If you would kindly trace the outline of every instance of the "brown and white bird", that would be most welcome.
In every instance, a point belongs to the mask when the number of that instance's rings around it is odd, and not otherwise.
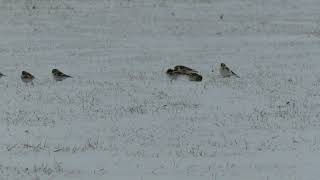
[[[72,78],[72,77],[63,73],[57,69],[52,69],[52,73],[53,77],[56,81],[61,81],[67,78]]]
[[[35,77],[31,74],[25,71],[22,71],[21,78],[22,81],[26,83],[32,83],[33,85],[33,81]]]
[[[228,77],[235,76],[239,78],[240,78],[240,77],[227,67],[226,64],[222,63],[221,63],[219,71],[220,71],[220,75],[223,77]]]
[[[190,81],[202,81],[202,76],[197,73],[195,73],[193,69],[192,71],[190,70],[182,70],[178,68],[174,68],[176,69],[168,69],[166,73],[172,78],[172,80],[176,79],[180,76],[186,76],[188,77]]]

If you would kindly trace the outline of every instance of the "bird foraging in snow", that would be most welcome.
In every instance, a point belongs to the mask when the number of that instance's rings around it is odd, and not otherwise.
[[[168,69],[166,73],[173,79],[177,79],[180,76],[187,76],[190,81],[202,81],[202,76],[198,74],[196,70],[186,67],[187,66],[177,65],[179,66],[175,66],[174,69]]]
[[[53,69],[52,72],[53,78],[57,81],[61,81],[67,78],[71,78],[72,77],[63,73],[57,69]]]
[[[21,79],[24,83],[32,83],[33,85],[33,81],[35,77],[31,74],[29,72],[23,71],[22,70]]]
[[[240,78],[240,77],[227,67],[226,64],[222,63],[221,63],[219,71],[220,71],[220,75],[223,77],[228,77],[235,76],[239,78]]]

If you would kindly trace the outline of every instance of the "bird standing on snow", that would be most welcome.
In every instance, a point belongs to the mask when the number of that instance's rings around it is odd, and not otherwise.
[[[240,78],[240,77],[227,67],[226,64],[223,63],[222,62],[219,70],[222,77],[228,77],[235,76],[239,78]]]
[[[52,72],[53,78],[57,81],[61,81],[67,78],[71,78],[72,77],[63,73],[57,69],[53,69]]]
[[[183,75],[183,76],[187,76],[188,77],[190,81],[202,81],[202,76],[198,74],[196,70],[189,68],[185,66],[177,65],[179,66],[175,66],[174,69],[168,69],[166,73],[173,79],[177,79],[179,75],[180,76]]]
[[[22,81],[26,83],[32,83],[33,85],[33,81],[35,77],[31,74],[25,71],[22,71],[21,78]]]

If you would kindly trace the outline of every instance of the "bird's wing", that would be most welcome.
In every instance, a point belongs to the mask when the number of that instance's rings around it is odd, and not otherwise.
[[[72,77],[70,76],[65,74],[59,71],[55,74],[58,76],[65,77]]]

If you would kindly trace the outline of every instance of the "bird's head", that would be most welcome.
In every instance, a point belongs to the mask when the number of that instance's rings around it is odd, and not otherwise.
[[[58,69],[52,69],[52,74],[56,74],[60,72]]]
[[[174,72],[174,70],[172,69],[168,69],[166,73],[169,74],[173,74]]]

